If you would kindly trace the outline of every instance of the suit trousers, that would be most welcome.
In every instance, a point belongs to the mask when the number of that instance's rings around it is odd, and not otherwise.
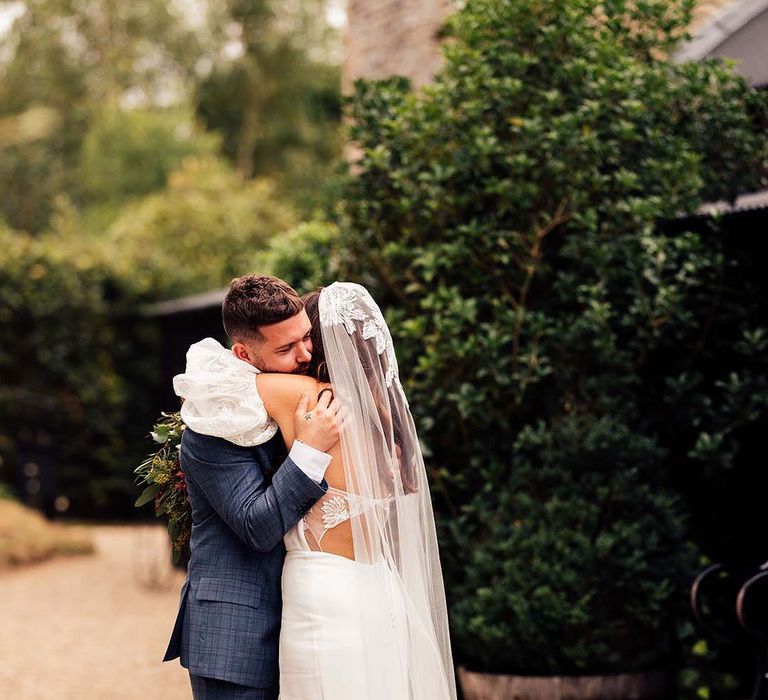
[[[267,688],[257,688],[245,686],[221,680],[190,674],[191,687],[194,700],[278,700],[279,691],[277,687]]]

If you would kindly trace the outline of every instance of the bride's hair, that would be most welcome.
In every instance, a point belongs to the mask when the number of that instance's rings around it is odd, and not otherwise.
[[[416,490],[413,457],[404,438],[401,410],[392,410],[388,398],[376,394],[383,388],[377,384],[372,384],[371,388],[374,392],[374,399],[382,426],[386,429],[391,429],[393,440],[398,452],[402,481],[406,494]],[[320,293],[325,288],[321,287],[306,294],[302,297],[305,310],[312,325],[310,336],[313,344],[312,357],[305,374],[325,383],[331,382],[326,360],[319,311]],[[354,335],[356,343],[361,341],[363,335],[361,331]],[[363,362],[363,370],[370,370]],[[360,358],[364,357],[366,353],[361,353]]]
[[[323,288],[322,287],[305,294],[302,298],[304,303],[304,307],[311,323],[311,338],[313,347],[312,358],[305,373],[321,382],[330,383],[330,378],[325,357],[321,325],[319,317],[319,300],[320,294]]]

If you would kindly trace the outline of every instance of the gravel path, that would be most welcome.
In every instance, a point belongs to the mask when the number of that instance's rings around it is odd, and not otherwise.
[[[170,567],[167,539],[163,526],[91,527],[97,551],[93,556],[60,559],[20,569],[0,572],[0,700],[190,700],[188,675],[177,662],[161,663],[177,609],[179,591],[184,575]]]

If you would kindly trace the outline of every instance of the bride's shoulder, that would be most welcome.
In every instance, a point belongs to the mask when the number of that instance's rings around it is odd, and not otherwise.
[[[294,412],[302,394],[306,392],[309,396],[309,407],[315,406],[319,392],[328,385],[322,383],[311,377],[301,375],[268,373],[260,373],[256,378],[258,392],[270,416],[278,420],[286,420]]]
[[[271,397],[277,400],[284,399],[297,399],[304,392],[317,393],[326,385],[311,377],[302,375],[271,373],[260,373],[256,379],[259,392],[263,398]]]

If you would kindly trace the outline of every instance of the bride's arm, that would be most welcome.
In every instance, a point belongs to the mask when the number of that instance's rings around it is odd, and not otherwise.
[[[266,410],[279,426],[286,447],[290,450],[296,437],[294,417],[299,403],[305,400],[306,412],[311,414],[314,421],[323,420],[328,412],[327,408],[331,398],[328,392],[324,393],[322,399],[318,402],[318,392],[326,386],[309,377],[302,375],[263,373],[256,376],[258,392],[264,403]]]

